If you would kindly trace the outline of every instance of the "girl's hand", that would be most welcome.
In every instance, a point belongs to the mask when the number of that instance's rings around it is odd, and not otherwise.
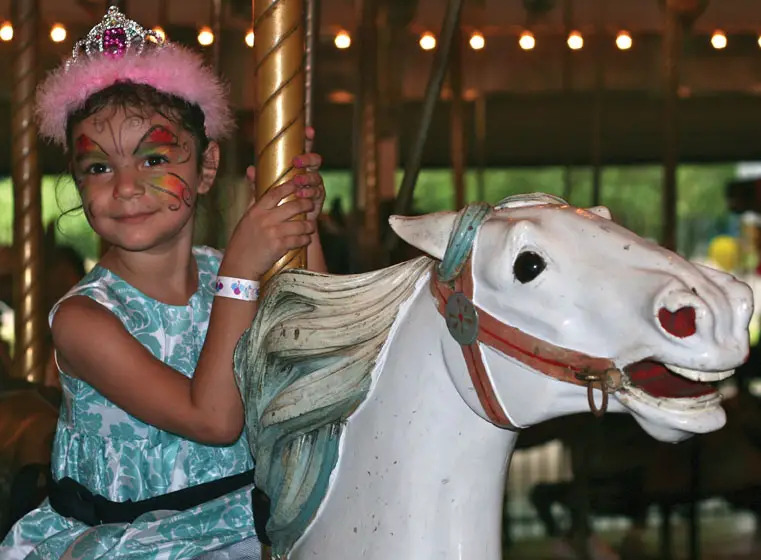
[[[308,246],[316,229],[315,220],[293,220],[300,214],[311,215],[315,209],[315,204],[311,197],[300,193],[301,188],[292,180],[269,190],[257,201],[251,204],[239,221],[227,247],[220,274],[253,279],[258,279],[289,251]],[[281,200],[292,195],[292,199],[280,204]]]
[[[299,196],[312,199],[315,203],[315,208],[305,216],[307,220],[316,221],[320,214],[325,200],[324,182],[318,171],[322,163],[322,157],[315,153],[308,153],[294,157],[293,164],[297,169],[304,169],[303,173],[294,178],[296,185],[300,187]],[[256,170],[254,166],[249,166],[246,171],[246,178],[250,192],[249,207],[255,203],[255,182]],[[313,127],[306,127],[306,137],[309,142],[314,141],[315,133]]]

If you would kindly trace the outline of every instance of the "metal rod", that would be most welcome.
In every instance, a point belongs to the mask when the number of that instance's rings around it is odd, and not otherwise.
[[[426,90],[419,123],[415,139],[406,162],[404,174],[394,207],[395,213],[404,215],[409,214],[412,205],[414,188],[421,166],[422,155],[436,103],[440,96],[441,88],[446,72],[453,38],[458,26],[463,0],[448,0],[446,11],[440,35],[439,48],[436,53]],[[393,250],[398,242],[398,238],[392,234],[388,234],[386,245],[388,250]]]
[[[592,152],[592,206],[601,205],[601,196],[602,152],[603,148],[602,139],[605,81],[604,52],[604,36],[605,6],[606,0],[597,0],[597,21],[595,39],[593,46],[595,57],[595,84],[592,117],[592,140],[591,144]]]
[[[42,307],[43,253],[43,230],[41,218],[41,182],[38,162],[37,137],[34,115],[34,97],[37,84],[37,31],[39,20],[39,9],[38,0],[12,0],[12,19],[15,29],[13,45],[13,81],[11,118],[12,150],[12,173],[14,200],[14,218],[13,243],[16,254],[16,266],[14,278],[15,324],[14,376],[34,382],[42,382],[44,375],[45,359],[43,355],[45,323]]]
[[[678,106],[679,66],[682,37],[680,20],[677,11],[669,0],[665,13],[666,20],[664,38],[665,86],[664,97],[664,154],[663,158],[662,241],[663,246],[672,250],[676,250],[676,236],[677,172],[679,133],[677,110]]]
[[[213,188],[206,196],[205,244],[214,247],[219,247],[221,239],[222,225],[221,199],[222,191],[220,188]],[[214,40],[211,53],[212,57],[212,65],[217,73],[221,73],[222,37],[222,0],[211,0],[211,12],[210,17],[212,31],[214,36]]]
[[[377,102],[378,92],[378,31],[376,18],[378,14],[377,0],[363,0],[360,66],[361,102],[362,120],[362,164],[360,182],[364,202],[363,241],[364,268],[372,268],[379,243],[379,205],[378,182],[378,145],[377,116],[378,106]]]
[[[450,149],[452,166],[454,193],[454,207],[458,210],[465,206],[465,161],[466,155],[464,117],[463,86],[462,81],[462,64],[463,32],[461,26],[457,27],[453,40],[450,57],[449,71],[451,93],[450,130]]]
[[[310,127],[314,127],[314,109],[315,73],[317,53],[319,42],[320,16],[320,0],[307,0],[306,11],[305,54],[305,126]],[[311,152],[313,149],[313,141],[306,140],[305,152]]]
[[[305,41],[303,0],[252,0],[254,13],[257,109],[256,138],[257,165],[256,184],[257,197],[261,197],[270,189],[292,178],[298,171],[292,164],[293,158],[302,152],[304,145],[305,113],[305,78],[304,57]],[[287,252],[260,280],[263,284],[273,275],[282,270],[290,268],[302,268],[306,266],[306,249],[300,249]]]
[[[486,197],[485,172],[486,162],[486,114],[487,110],[485,92],[481,91],[475,101],[475,128],[476,146],[477,168],[477,201],[485,201]]]

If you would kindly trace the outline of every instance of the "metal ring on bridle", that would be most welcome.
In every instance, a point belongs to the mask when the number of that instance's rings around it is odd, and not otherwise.
[[[578,380],[586,382],[587,386],[587,394],[588,402],[591,412],[597,417],[603,416],[607,410],[608,402],[608,388],[607,377],[603,375],[594,373],[576,373],[575,376]],[[595,402],[594,395],[594,383],[599,383],[602,394],[602,401],[600,407],[598,408]]]

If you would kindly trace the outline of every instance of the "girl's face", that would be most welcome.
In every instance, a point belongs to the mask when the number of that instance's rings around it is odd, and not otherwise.
[[[212,164],[199,171],[196,141],[190,133],[159,114],[148,115],[128,109],[106,107],[75,125],[72,131],[72,158],[73,174],[82,199],[84,211],[92,228],[109,243],[131,251],[147,250],[170,242],[182,232],[191,235],[196,195],[209,191],[216,171],[217,147],[214,143],[209,148]]]

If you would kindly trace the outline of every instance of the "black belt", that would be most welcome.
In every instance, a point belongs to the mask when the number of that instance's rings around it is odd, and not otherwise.
[[[55,481],[51,476],[49,487],[49,501],[52,508],[62,516],[76,519],[90,526],[112,523],[131,523],[139,516],[152,511],[161,510],[182,511],[215,499],[253,483],[254,479],[254,470],[252,469],[243,473],[189,487],[158,496],[138,501],[114,502],[91,492],[81,484],[68,477]]]

